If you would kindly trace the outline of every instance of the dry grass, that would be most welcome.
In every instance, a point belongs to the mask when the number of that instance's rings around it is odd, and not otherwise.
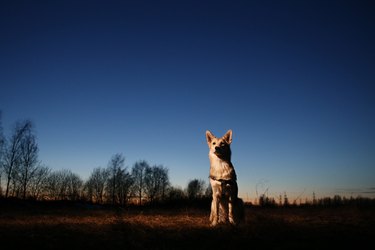
[[[360,209],[355,207],[329,208],[280,208],[268,209],[252,207],[246,209],[247,219],[245,223],[238,227],[222,226],[212,229],[208,224],[209,210],[189,208],[169,209],[114,209],[76,205],[47,205],[20,203],[16,204],[0,204],[0,235],[1,245],[9,245],[12,249],[31,248],[68,249],[169,249],[310,249],[346,248],[353,249],[370,242],[375,237],[375,214],[373,208]]]

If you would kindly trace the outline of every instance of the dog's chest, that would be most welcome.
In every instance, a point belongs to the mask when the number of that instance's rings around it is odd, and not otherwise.
[[[223,179],[229,180],[230,179],[235,179],[235,175],[233,166],[230,164],[224,161],[217,159],[219,160],[215,160],[215,158],[211,163],[210,171],[210,175],[216,177],[214,178]]]

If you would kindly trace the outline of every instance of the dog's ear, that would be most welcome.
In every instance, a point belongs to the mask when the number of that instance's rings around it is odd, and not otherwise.
[[[224,140],[229,144],[233,143],[232,142],[232,130],[228,130],[224,136],[223,137]]]
[[[211,133],[211,132],[207,130],[206,133],[206,137],[208,145],[210,146],[212,139],[216,137]]]

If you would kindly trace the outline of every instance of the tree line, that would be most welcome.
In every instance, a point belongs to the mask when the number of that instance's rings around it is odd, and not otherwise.
[[[43,165],[38,156],[39,150],[33,123],[29,120],[17,121],[9,137],[4,136],[0,118],[0,197],[6,198],[13,197],[24,199],[47,200],[83,200],[98,204],[109,204],[125,206],[130,203],[139,204],[160,202],[164,201],[210,197],[210,189],[203,180],[194,179],[189,182],[185,190],[171,186],[168,169],[162,165],[151,165],[145,160],[138,161],[129,170],[125,165],[125,157],[119,153],[113,155],[109,161],[107,167],[95,167],[85,182],[80,176],[67,169],[59,170],[53,170],[47,166]]]
[[[301,198],[298,203],[296,198],[292,201],[294,202],[290,202],[288,197],[285,192],[284,195],[280,195],[277,202],[274,197],[269,197],[264,194],[260,195],[256,201],[257,204],[262,207],[297,207],[295,206],[304,207],[327,207],[350,206],[360,206],[364,207],[375,206],[375,199],[364,197],[359,196],[355,197],[352,196],[348,197],[337,195],[332,196],[334,197],[328,197],[316,198],[315,194],[314,192],[312,196],[312,200],[308,200],[307,197],[303,202]]]
[[[170,182],[168,169],[162,165],[151,165],[145,160],[137,161],[131,168],[125,167],[125,157],[119,153],[113,155],[110,159],[107,166],[94,168],[87,180],[83,180],[79,175],[67,169],[59,170],[53,170],[49,167],[44,165],[39,159],[39,151],[34,124],[29,120],[17,121],[12,130],[10,136],[6,137],[3,132],[0,112],[0,198],[12,198],[42,200],[53,200],[86,201],[98,204],[108,204],[124,206],[130,203],[137,204],[168,202],[180,203],[188,201],[210,200],[212,193],[210,185],[200,179],[194,179],[189,181],[186,188],[173,187]],[[375,199],[359,197],[353,198],[342,197],[338,195],[317,199],[314,192],[312,200],[299,200],[298,205],[309,206],[367,205],[375,205]],[[297,206],[297,199],[289,201],[287,194],[280,195],[277,202],[273,197],[268,197],[265,193],[260,195],[254,203],[264,207]]]

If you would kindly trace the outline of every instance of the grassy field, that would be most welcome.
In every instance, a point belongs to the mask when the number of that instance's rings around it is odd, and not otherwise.
[[[208,225],[209,210],[186,207],[170,209],[133,208],[123,209],[117,209],[86,205],[77,203],[71,204],[62,203],[8,202],[1,201],[0,206],[0,246],[7,246],[11,249],[21,249],[25,247],[35,249],[133,249],[359,249],[373,249],[375,237],[375,208],[342,207],[336,208],[301,207],[287,208],[270,208],[246,207],[246,222],[239,227],[221,226],[213,229]]]

